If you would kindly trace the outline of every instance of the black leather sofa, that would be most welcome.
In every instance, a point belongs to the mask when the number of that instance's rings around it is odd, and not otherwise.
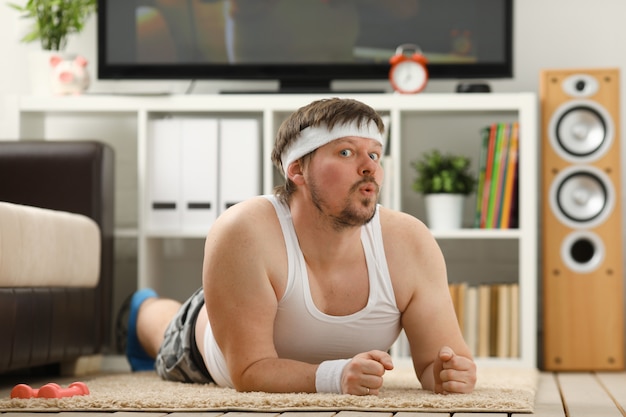
[[[94,141],[2,141],[0,145],[0,201],[82,214],[94,220],[100,228],[101,249],[100,276],[96,288],[58,287],[0,287],[0,373],[39,368],[51,369],[58,364],[71,363],[80,357],[101,353],[109,344],[112,311],[114,204],[114,152],[110,146]]]

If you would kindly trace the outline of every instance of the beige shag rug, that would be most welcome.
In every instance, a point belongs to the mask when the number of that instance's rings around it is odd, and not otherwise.
[[[90,391],[89,395],[58,399],[0,399],[0,411],[44,411],[48,412],[67,411],[150,411],[173,412],[208,411],[282,412],[289,411],[380,411],[395,412],[404,411],[532,413],[539,372],[534,369],[517,369],[487,368],[479,370],[477,387],[472,394],[438,395],[421,389],[413,371],[405,369],[386,372],[383,390],[379,396],[358,396],[331,394],[295,394],[239,393],[234,390],[213,385],[188,384],[164,381],[152,372],[120,374],[83,379]]]

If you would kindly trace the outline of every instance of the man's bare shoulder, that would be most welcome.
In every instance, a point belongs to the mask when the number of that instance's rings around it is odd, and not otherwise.
[[[429,241],[432,237],[432,234],[423,222],[412,215],[399,211],[381,207],[380,212],[381,225],[384,237],[387,239],[393,239],[406,238],[411,240],[416,239],[427,238]]]
[[[243,242],[251,243],[261,239],[266,242],[274,238],[280,238],[281,231],[276,212],[271,202],[263,197],[255,197],[233,205],[220,215],[211,228],[207,238],[210,240],[217,240],[221,243],[230,242],[228,246],[235,245],[239,245]]]
[[[247,288],[254,288],[252,282],[260,283],[269,277],[276,292],[284,287],[282,279],[286,274],[286,253],[284,240],[279,221],[272,203],[264,197],[256,197],[232,206],[221,215],[213,225],[207,236],[204,253],[203,281],[205,286],[213,288],[221,282],[227,281],[232,285],[238,281]]]
[[[225,229],[232,231],[245,229],[253,225],[257,226],[254,229],[261,227],[269,221],[277,219],[276,213],[271,202],[266,198],[259,196],[238,203],[231,206],[221,214],[213,225],[212,229]]]
[[[408,256],[416,262],[420,262],[439,252],[439,247],[432,233],[422,221],[411,215],[403,212],[380,208],[381,226],[385,249],[387,254],[397,258],[399,256]]]

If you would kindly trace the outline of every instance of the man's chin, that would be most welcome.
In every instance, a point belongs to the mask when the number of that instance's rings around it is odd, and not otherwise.
[[[336,218],[337,222],[337,225],[341,225],[341,227],[359,227],[364,225],[370,222],[373,218],[375,214],[375,205],[371,206],[370,205],[366,206],[362,204],[358,209],[348,210],[343,211],[341,215]]]
[[[363,218],[363,224],[366,224],[370,222],[373,218],[376,211],[377,201],[376,199],[368,200],[363,200],[362,203],[362,210],[361,210],[363,213],[361,217]]]

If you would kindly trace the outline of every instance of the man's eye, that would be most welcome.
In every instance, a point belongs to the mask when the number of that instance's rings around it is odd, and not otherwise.
[[[380,159],[380,155],[377,153],[370,153],[370,158],[375,161],[378,161]]]
[[[347,157],[352,155],[352,151],[348,149],[343,149],[345,150],[341,150],[340,153],[343,156]]]

